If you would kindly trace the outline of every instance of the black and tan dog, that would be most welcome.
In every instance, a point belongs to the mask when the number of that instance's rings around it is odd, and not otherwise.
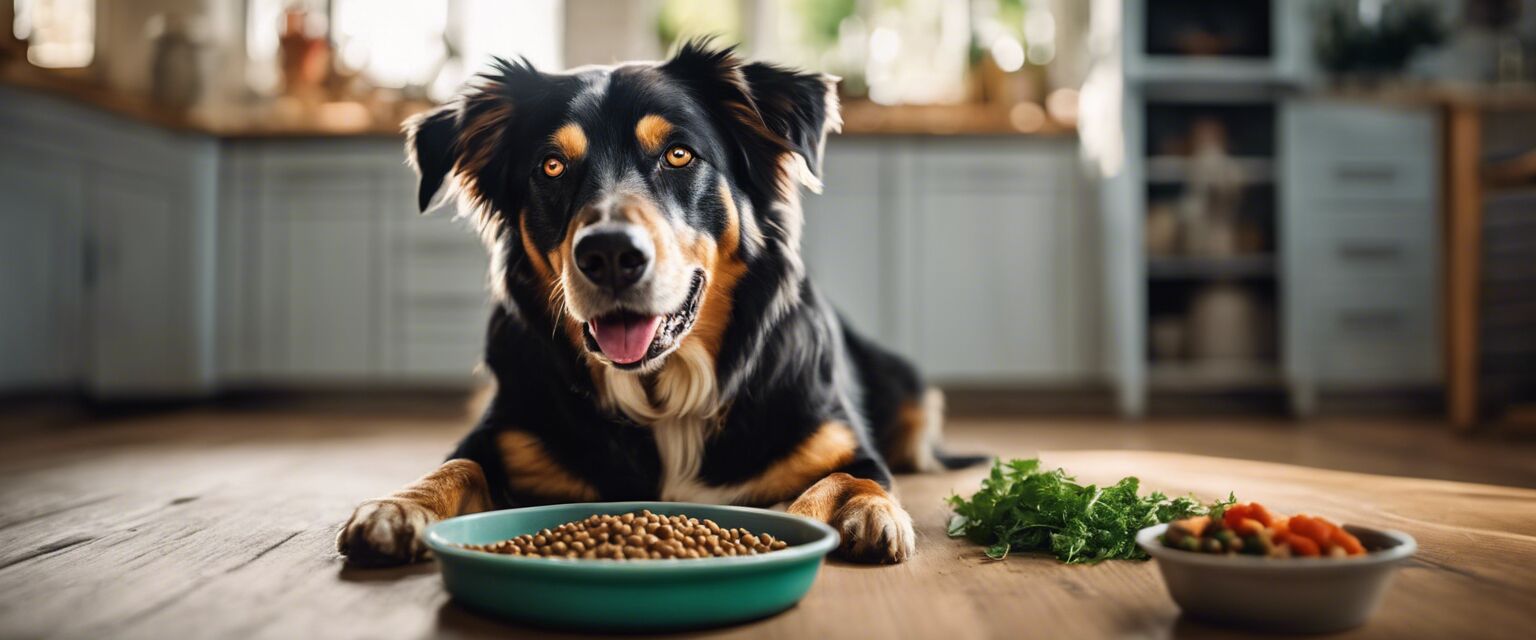
[[[668,61],[543,73],[526,64],[500,63],[456,102],[407,122],[408,152],[420,174],[419,204],[426,210],[446,178],[472,213],[492,254],[491,288],[499,303],[489,323],[485,361],[497,384],[482,419],[440,468],[393,495],[361,504],[339,533],[339,550],[351,558],[375,563],[423,558],[422,530],[437,519],[496,508],[552,502],[653,499],[755,505],[789,502],[788,511],[828,522],[842,532],[844,557],[898,563],[914,551],[912,521],[891,493],[891,470],[931,470],[975,461],[938,453],[941,395],[925,387],[911,365],[850,331],[808,281],[800,258],[801,185],[819,190],[818,169],[827,132],[841,128],[834,78],[738,60],[732,51],[692,42]]]

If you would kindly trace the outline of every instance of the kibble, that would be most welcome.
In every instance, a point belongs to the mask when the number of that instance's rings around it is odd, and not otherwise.
[[[713,521],[680,515],[666,516],[643,510],[619,515],[594,515],[582,520],[491,544],[463,546],[468,549],[508,555],[555,558],[632,560],[647,559],[680,559],[756,555],[784,549],[788,544],[766,533],[756,534],[741,528],[723,528]]]

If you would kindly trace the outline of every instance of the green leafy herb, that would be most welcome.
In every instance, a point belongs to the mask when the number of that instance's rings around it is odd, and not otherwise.
[[[1135,534],[1144,527],[1219,510],[1236,502],[1234,497],[1206,506],[1189,497],[1170,498],[1156,491],[1145,497],[1138,496],[1139,480],[1129,476],[1110,486],[1081,485],[1060,469],[1042,471],[1038,459],[995,461],[989,477],[983,480],[981,489],[968,500],[956,494],[948,499],[955,513],[948,526],[949,536],[964,537],[986,547],[987,556],[1000,560],[1012,552],[1049,552],[1065,563],[1093,563],[1107,559],[1147,559],[1147,555],[1135,544]]]

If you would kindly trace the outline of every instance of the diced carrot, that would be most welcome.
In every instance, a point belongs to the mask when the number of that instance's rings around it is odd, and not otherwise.
[[[1322,528],[1325,532],[1327,542],[1331,544],[1334,536],[1337,532],[1342,531],[1342,529],[1333,523],[1323,518],[1313,518],[1321,524]]]
[[[1316,542],[1309,538],[1295,534],[1289,534],[1286,538],[1286,544],[1290,546],[1294,555],[1308,557],[1316,557],[1321,555],[1320,546]]]
[[[1330,526],[1325,522],[1307,515],[1296,515],[1289,520],[1289,531],[1293,534],[1307,538],[1319,544],[1326,544],[1330,538]]]
[[[1360,542],[1357,537],[1341,528],[1337,528],[1333,531],[1330,541],[1335,545],[1342,548],[1348,555],[1364,555],[1366,551]]]
[[[1176,521],[1175,525],[1195,537],[1200,537],[1211,522],[1210,516],[1197,516]]]
[[[1227,508],[1223,515],[1223,524],[1230,529],[1236,529],[1241,520],[1248,518],[1251,511],[1249,504],[1236,504]]]
[[[1289,525],[1290,518],[1277,518],[1272,520],[1269,527],[1276,537],[1290,534]]]
[[[1270,527],[1276,517],[1260,503],[1249,503],[1250,509],[1250,513],[1249,517],[1257,521],[1265,527]]]
[[[1260,521],[1252,518],[1244,518],[1232,529],[1242,536],[1257,535],[1266,528]]]

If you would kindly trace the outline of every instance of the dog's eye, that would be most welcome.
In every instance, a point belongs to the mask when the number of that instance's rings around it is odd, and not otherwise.
[[[547,177],[554,178],[560,177],[565,171],[566,167],[565,163],[560,158],[553,156],[548,156],[542,163],[542,168],[544,173]]]
[[[694,153],[685,147],[679,145],[669,148],[665,153],[664,158],[667,164],[674,168],[681,168],[690,164],[694,158]]]

